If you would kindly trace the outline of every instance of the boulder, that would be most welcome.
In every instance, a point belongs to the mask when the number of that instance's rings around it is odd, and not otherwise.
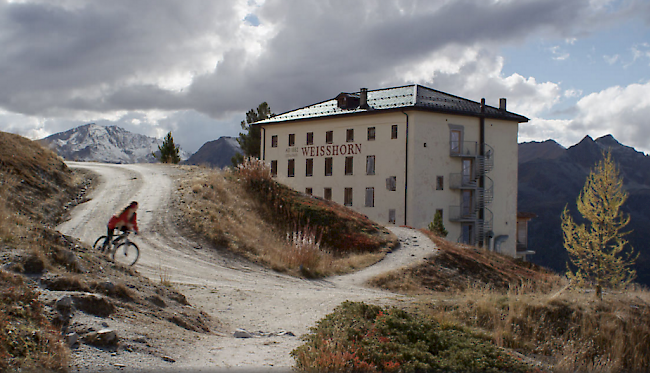
[[[84,343],[95,346],[100,347],[107,347],[116,346],[119,341],[117,334],[114,330],[110,329],[103,329],[96,332],[92,332],[85,335],[83,338]]]

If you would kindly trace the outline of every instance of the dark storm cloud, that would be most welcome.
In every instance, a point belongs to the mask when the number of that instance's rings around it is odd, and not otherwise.
[[[71,9],[49,3],[0,3],[0,82],[0,105],[9,110],[30,114],[35,114],[56,107],[80,109],[78,105],[83,102],[78,96],[88,92],[100,95],[98,102],[88,109],[113,110],[109,102],[104,109],[100,103],[103,96],[113,94],[143,76],[165,75],[172,69],[190,69],[186,61],[201,57],[205,51],[192,41],[212,35],[216,38],[230,38],[232,13],[227,1],[188,2],[168,1],[112,1],[108,2],[88,2],[79,7]],[[161,94],[154,90],[150,90],[154,98]],[[164,100],[161,107],[170,102]],[[145,107],[149,100],[144,98]]]
[[[0,108],[11,112],[39,116],[64,116],[86,111],[98,113],[137,110],[197,111],[215,118],[229,118],[232,112],[243,112],[267,100],[276,113],[330,98],[342,91],[355,91],[362,87],[375,88],[406,83],[396,70],[422,62],[449,46],[481,49],[492,62],[500,46],[523,42],[530,36],[568,37],[585,32],[614,17],[606,9],[595,10],[587,0],[551,0],[487,1],[483,0],[419,1],[268,0],[258,7],[239,14],[237,7],[245,4],[230,1],[112,0],[108,1],[51,1],[14,3],[0,2]],[[460,93],[467,77],[460,74],[444,74],[435,81],[453,93]],[[175,74],[192,74],[191,84],[182,90],[171,90],[158,80]],[[246,34],[266,28],[270,36],[252,41]],[[482,62],[478,60],[464,68],[477,72]],[[624,10],[628,12],[644,3],[632,1]],[[253,52],[249,47],[259,41],[262,49]],[[199,68],[206,61],[215,61],[207,70]],[[518,89],[524,93],[532,87],[522,84]],[[494,82],[493,90],[508,90]]]
[[[540,1],[518,1],[493,3],[485,1],[454,1],[438,7],[439,2],[407,2],[413,5],[404,9],[397,8],[398,2],[350,1],[267,1],[259,13],[260,23],[278,24],[279,32],[268,44],[262,56],[252,64],[242,65],[243,51],[230,53],[213,74],[195,82],[190,89],[193,102],[202,105],[204,96],[214,100],[199,109],[214,114],[237,105],[237,98],[246,98],[247,107],[269,99],[276,110],[283,111],[332,97],[341,91],[354,91],[361,87],[378,88],[378,82],[397,85],[405,83],[397,78],[395,68],[425,59],[437,50],[452,44],[471,46],[482,45],[495,49],[502,44],[522,41],[534,32],[546,32],[550,35],[569,35],[571,30],[579,26],[576,21],[588,12],[588,2],[556,0]]]

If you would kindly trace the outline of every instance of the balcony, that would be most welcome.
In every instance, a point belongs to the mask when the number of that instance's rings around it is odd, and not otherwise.
[[[516,253],[515,258],[518,259],[523,259],[524,261],[528,260],[528,256],[536,254],[537,253],[533,250],[529,250],[528,248],[528,244],[524,243],[517,242],[516,247]]]
[[[449,180],[449,185],[450,189],[477,189],[478,185],[477,179],[470,175],[466,175],[461,173],[451,173]]]
[[[477,157],[479,154],[479,146],[478,142],[468,141],[462,141],[464,142],[456,141],[450,141],[450,157]]]
[[[468,206],[460,205],[462,206],[449,206],[449,221],[456,222],[474,222],[478,218],[476,210]]]

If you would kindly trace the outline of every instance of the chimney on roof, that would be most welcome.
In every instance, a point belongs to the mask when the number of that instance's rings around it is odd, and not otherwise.
[[[500,98],[499,101],[499,110],[504,111],[506,111],[506,98]]]
[[[359,108],[362,109],[368,109],[369,107],[368,103],[367,102],[367,97],[368,89],[366,88],[361,88],[360,91],[360,101]]]

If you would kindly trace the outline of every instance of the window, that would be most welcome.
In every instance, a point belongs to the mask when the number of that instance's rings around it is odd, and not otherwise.
[[[374,188],[372,187],[368,187],[370,188],[366,188],[365,203],[365,207],[374,207]]]
[[[278,137],[277,135],[273,135],[271,138],[271,146],[272,148],[276,148],[278,145]]]
[[[392,125],[391,128],[391,139],[397,139],[398,135],[398,125]]]
[[[352,206],[353,202],[352,201],[352,188],[345,188],[344,191],[344,205],[347,206]]]
[[[354,129],[347,129],[346,132],[346,142],[353,142],[354,140]]]
[[[375,156],[373,155],[369,156],[367,156],[366,169],[367,176],[368,175],[375,175]]]
[[[368,129],[367,140],[370,141],[374,141],[375,139],[375,127],[369,127]]]
[[[326,143],[328,144],[332,144],[333,142],[333,131],[327,131],[326,134]]]
[[[461,132],[462,131],[454,129],[450,131],[450,149],[452,154],[459,154],[461,151]]]
[[[525,221],[518,221],[517,224],[517,244],[527,246],[527,222]]]
[[[271,163],[271,176],[273,176],[273,177],[277,176],[277,171],[278,161],[276,160],[272,160]]]
[[[308,177],[313,176],[313,164],[314,166],[313,160],[314,162],[313,158],[310,158],[306,159],[306,176]]]
[[[308,132],[306,138],[306,145],[313,145],[313,132]]]
[[[289,134],[288,139],[288,146],[295,146],[295,134]]]
[[[330,188],[324,188],[324,199],[327,200],[331,200],[332,198],[332,189]]]
[[[387,190],[392,191],[396,191],[396,176],[391,176],[386,179],[386,186]]]
[[[287,176],[290,177],[294,177],[295,173],[295,159],[289,159],[288,162],[288,171]]]
[[[345,175],[353,175],[353,157],[346,157],[345,160]]]
[[[327,157],[329,158],[325,158],[325,176],[332,176],[333,162],[333,158],[331,157]]]
[[[311,188],[306,188],[305,191],[306,194],[311,195],[313,194],[313,189]]]
[[[444,176],[437,176],[436,179],[436,190],[443,190],[444,186]]]
[[[389,219],[389,223],[393,223],[393,225],[396,221],[396,210],[394,209],[389,209],[388,216],[389,216],[388,221]]]

